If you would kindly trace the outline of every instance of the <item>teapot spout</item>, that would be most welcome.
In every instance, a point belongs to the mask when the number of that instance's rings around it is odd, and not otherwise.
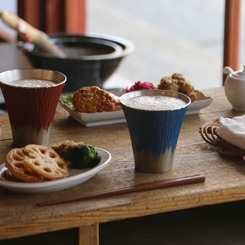
[[[228,66],[226,66],[226,68],[225,66],[223,70],[224,74],[228,74],[228,75],[234,72],[233,69]]]

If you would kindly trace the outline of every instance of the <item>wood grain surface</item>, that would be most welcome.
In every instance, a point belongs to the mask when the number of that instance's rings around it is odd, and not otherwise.
[[[107,150],[113,155],[110,165],[90,180],[73,188],[53,193],[28,195],[12,193],[0,187],[0,240],[17,237],[76,227],[81,227],[80,231],[87,230],[91,227],[91,236],[87,237],[87,242],[92,237],[98,237],[98,223],[167,212],[208,205],[243,200],[245,196],[245,164],[242,159],[234,158],[224,158],[219,155],[216,148],[210,146],[204,142],[199,134],[199,127],[216,119],[220,116],[232,116],[241,115],[241,113],[233,111],[225,97],[223,88],[204,90],[205,94],[214,98],[213,104],[202,110],[200,114],[186,116],[178,142],[172,171],[164,174],[148,174],[135,172],[134,163],[130,140],[126,123],[87,128],[77,122],[61,109],[57,111],[52,130],[51,144],[67,139],[77,141],[82,141]],[[206,177],[205,183],[195,184],[128,194],[79,201],[65,204],[42,207],[38,207],[36,203],[67,197],[74,197],[100,191],[104,191],[142,183],[186,176],[200,174]],[[7,116],[0,116],[0,124],[2,131],[2,136],[0,142],[0,161],[4,162],[5,155],[12,148],[12,141],[10,128]],[[85,244],[85,242],[80,239],[80,244]]]

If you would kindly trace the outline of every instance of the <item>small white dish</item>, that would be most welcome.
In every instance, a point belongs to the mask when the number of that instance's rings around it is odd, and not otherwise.
[[[126,121],[123,110],[119,110],[111,112],[86,113],[80,113],[76,111],[75,110],[71,102],[69,103],[64,103],[63,99],[67,98],[72,95],[68,95],[66,96],[62,96],[59,101],[61,106],[66,110],[67,110],[72,117],[78,121],[83,125],[87,127],[88,127],[113,124],[126,122]],[[198,100],[191,103],[187,111],[186,115],[196,114],[200,113],[200,110],[208,106],[212,103],[213,99],[210,97],[205,96],[201,91],[195,90],[197,97]],[[126,92],[123,90],[111,90],[112,93],[118,96],[122,96],[121,95]]]
[[[196,96],[197,96],[197,100],[192,102],[190,105],[186,114],[188,115],[195,114],[199,114],[201,109],[202,109],[208,106],[212,103],[213,99],[212,98],[205,95],[201,92],[197,90],[195,90]]]
[[[212,103],[213,99],[211,98],[207,98],[209,99],[195,101],[191,103],[186,114],[187,115],[195,114],[199,114],[201,109],[202,109],[208,106]]]
[[[3,187],[9,190],[15,192],[32,194],[30,193],[44,193],[58,191],[73,187],[77,185],[81,184],[93,177],[102,170],[110,163],[111,159],[111,154],[105,150],[100,148],[96,148],[101,159],[99,163],[96,167],[89,169],[72,169],[72,173],[70,177],[65,178],[56,180],[36,183],[27,183],[11,181],[5,180],[0,178],[0,187]],[[0,165],[0,177],[6,169],[5,165],[4,163]]]
[[[74,110],[73,106],[69,106],[60,99],[59,101],[61,105],[64,109],[68,111],[71,116],[78,121],[83,125],[87,127],[99,126],[104,125],[114,124],[119,123],[126,122],[126,121],[123,110],[122,109],[120,110],[109,112],[86,113],[80,113]]]

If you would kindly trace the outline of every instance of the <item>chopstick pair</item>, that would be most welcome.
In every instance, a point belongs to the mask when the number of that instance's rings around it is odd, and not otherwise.
[[[117,195],[126,194],[145,191],[150,190],[165,188],[198,183],[201,183],[205,181],[205,176],[200,174],[196,174],[194,175],[186,176],[170,179],[165,180],[155,181],[139,184],[134,185],[117,189],[108,190],[89,194],[81,196],[73,197],[62,198],[55,200],[46,201],[37,203],[37,206],[42,207],[46,206],[62,204],[79,201],[97,198],[108,197]]]

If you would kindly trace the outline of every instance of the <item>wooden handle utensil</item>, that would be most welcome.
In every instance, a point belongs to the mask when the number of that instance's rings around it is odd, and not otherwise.
[[[149,182],[130,186],[117,189],[103,191],[89,194],[81,196],[64,198],[37,203],[37,206],[41,207],[46,206],[62,204],[78,201],[86,200],[90,199],[106,197],[124,194],[126,194],[144,191],[158,189],[163,188],[172,187],[197,183],[201,183],[205,181],[205,176],[198,174],[195,175],[187,176],[164,180],[156,181]]]
[[[64,52],[61,49],[51,42],[47,34],[35,28],[14,14],[10,13],[6,11],[4,11],[0,13],[0,17],[5,24],[11,28],[17,31],[20,37],[23,41],[30,42],[34,43],[36,45],[44,52],[54,55],[54,56],[64,58],[65,56]]]

